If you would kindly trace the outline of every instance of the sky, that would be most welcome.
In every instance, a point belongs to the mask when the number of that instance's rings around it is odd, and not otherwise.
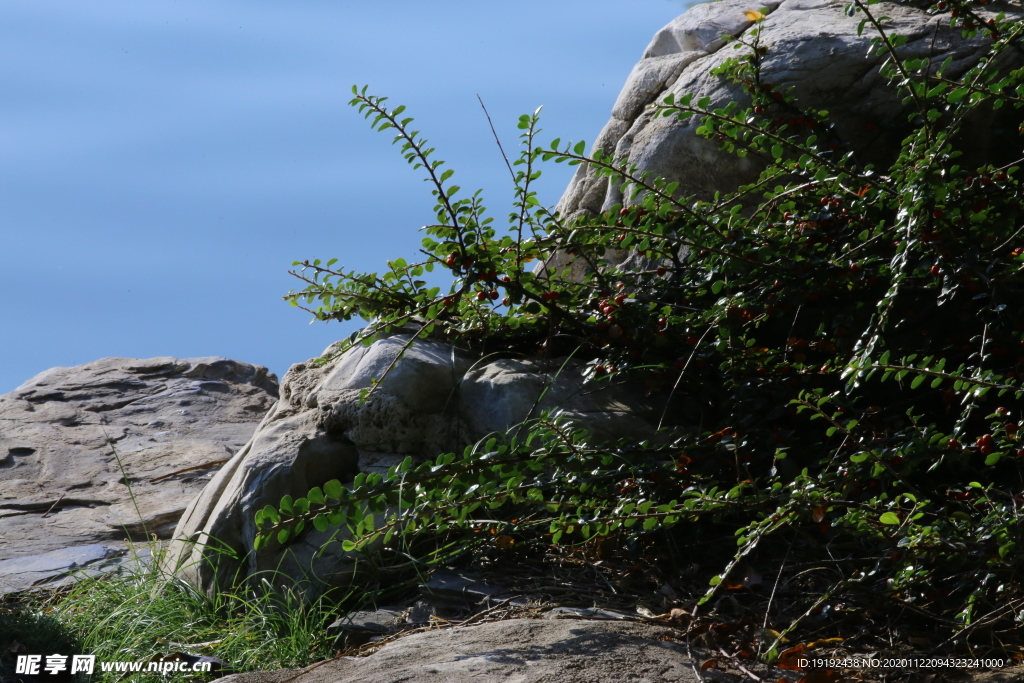
[[[402,104],[466,192],[479,188],[496,222],[511,206],[513,186],[476,95],[485,102],[507,153],[516,154],[518,116],[543,105],[540,140],[595,140],[624,81],[653,35],[689,5],[683,0],[521,0],[517,2],[437,0],[433,2],[321,0],[95,0],[5,0],[0,5],[0,344],[0,393],[8,392],[48,367],[77,365],[108,356],[137,358],[221,356],[264,366],[279,375],[360,327],[358,321],[310,324],[310,315],[286,304],[281,297],[302,284],[287,273],[293,260],[337,258],[347,268],[379,272],[389,259],[416,257],[422,225],[433,222],[431,189],[390,144],[391,135],[374,132],[349,103],[353,83]],[[538,185],[542,203],[555,205],[574,169],[551,163]]]

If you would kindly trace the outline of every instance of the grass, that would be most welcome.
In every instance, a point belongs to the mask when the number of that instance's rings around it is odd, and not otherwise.
[[[154,560],[138,571],[115,576],[84,578],[73,586],[57,592],[24,598],[16,603],[0,606],[0,644],[21,643],[29,654],[94,654],[97,661],[147,661],[156,656],[177,653],[212,656],[223,660],[225,669],[245,671],[301,667],[331,656],[333,649],[327,626],[338,616],[337,603],[328,596],[309,602],[299,591],[275,587],[270,576],[209,596],[162,568],[159,545],[152,544]],[[13,680],[14,657],[6,654],[0,661],[0,681]],[[116,681],[122,674],[98,672],[98,664],[91,681]],[[132,680],[162,680],[157,673],[140,675]]]

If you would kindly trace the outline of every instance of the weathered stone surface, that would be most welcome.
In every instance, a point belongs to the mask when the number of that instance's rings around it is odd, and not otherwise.
[[[224,683],[392,683],[403,681],[461,683],[471,681],[589,683],[601,681],[630,681],[636,683],[661,683],[703,680],[698,675],[701,660],[691,661],[678,637],[679,631],[660,626],[628,622],[569,619],[513,619],[472,626],[423,632],[402,637],[367,657],[344,657],[302,669],[237,674],[221,679]],[[764,680],[796,680],[803,673],[772,670],[749,660],[743,663]],[[747,681],[738,670],[727,672],[708,669],[702,675],[709,681]]]
[[[119,547],[110,547],[97,544],[60,549],[36,555],[18,557],[0,561],[0,594],[10,593],[40,588],[54,588],[74,582],[85,576],[94,576],[116,572],[142,570],[148,565],[153,554],[149,548],[134,548],[129,550]]]
[[[146,360],[107,358],[77,367],[49,369],[0,398],[0,560],[40,555],[58,550],[98,544],[114,548],[129,535],[140,539],[150,533],[166,539],[187,505],[219,467],[243,446],[277,396],[277,380],[265,368],[222,358],[180,359],[165,357]],[[124,481],[126,474],[135,497],[134,502]],[[113,441],[120,464],[107,440]]]
[[[329,480],[351,481],[358,471],[384,471],[409,455],[419,458],[460,450],[493,432],[502,432],[545,410],[557,410],[604,438],[644,439],[654,437],[657,414],[631,391],[604,383],[584,388],[578,365],[532,359],[476,359],[441,342],[421,339],[404,354],[369,401],[360,404],[359,394],[392,365],[408,338],[396,335],[367,347],[355,347],[326,365],[300,364],[291,367],[282,384],[281,399],[243,450],[219,472],[188,509],[174,535],[178,542],[170,556],[184,576],[208,590],[233,576],[240,565],[203,547],[191,547],[187,541],[202,542],[211,537],[245,559],[245,572],[276,570],[294,578],[308,576],[324,580],[345,573],[349,561],[338,543],[329,544],[322,554],[317,553],[336,530],[310,531],[284,551],[271,548],[252,553],[255,512],[267,505],[277,505],[284,494],[298,497]],[[219,575],[212,567],[214,558],[220,563]]]
[[[748,102],[750,98],[737,86],[712,75],[710,71],[738,53],[721,41],[721,35],[739,36],[754,24],[742,12],[765,5],[771,11],[761,25],[760,45],[769,48],[761,80],[783,90],[791,86],[803,107],[828,111],[848,149],[856,151],[861,162],[884,165],[892,161],[909,128],[901,98],[878,73],[883,58],[869,55],[871,27],[856,35],[862,15],[850,17],[845,14],[846,0],[774,0],[752,4],[746,0],[725,0],[695,6],[657,33],[627,81],[613,109],[612,116],[593,147],[637,165],[639,172],[653,172],[679,184],[679,194],[707,197],[719,190],[730,191],[756,178],[763,165],[752,156],[741,158],[719,151],[717,143],[696,135],[699,118],[681,121],[674,117],[653,117],[646,107],[671,95],[692,94],[694,102],[707,95],[712,110],[733,101]],[[910,37],[899,53],[906,57],[930,58],[933,68],[952,57],[946,76],[955,78],[975,64],[989,42],[982,37],[966,40],[950,27],[947,13],[931,15],[914,6],[882,2],[875,15],[890,17],[886,30]],[[565,218],[602,213],[623,200],[622,192],[581,165],[557,207]],[[1010,133],[996,114],[982,113],[965,130],[963,145],[966,165],[995,161],[1013,152],[1000,142]],[[1009,57],[1022,61],[1018,53]]]

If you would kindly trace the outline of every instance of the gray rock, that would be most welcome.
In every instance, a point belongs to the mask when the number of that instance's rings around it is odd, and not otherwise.
[[[694,653],[696,661],[690,659],[677,629],[622,621],[513,619],[471,626],[428,631],[403,636],[366,657],[343,657],[302,669],[237,674],[221,679],[225,683],[397,683],[401,681],[460,683],[474,681],[587,683],[598,681],[629,681],[637,683],[699,682],[700,653]],[[795,680],[802,673],[779,671],[748,661],[743,663],[763,680]],[[746,680],[739,671],[720,672],[709,669],[701,673],[710,681]]]
[[[244,573],[276,571],[293,578],[310,577],[314,584],[343,580],[352,564],[339,543],[324,543],[337,538],[338,530],[310,531],[285,549],[270,545],[252,553],[255,513],[267,505],[276,506],[285,494],[300,497],[331,479],[350,481],[360,471],[383,471],[410,455],[417,459],[459,450],[494,432],[503,432],[546,410],[556,410],[603,437],[640,440],[654,437],[657,413],[626,389],[604,383],[585,387],[578,364],[530,359],[477,359],[436,340],[419,340],[396,361],[408,337],[395,335],[367,347],[355,347],[326,364],[309,363],[292,366],[282,384],[281,399],[242,451],[218,473],[182,517],[169,558],[180,574],[205,590],[232,579],[243,565],[228,555],[244,559]],[[370,400],[361,404],[358,396],[394,362],[394,368]]]
[[[508,592],[507,588],[481,580],[473,573],[443,569],[439,569],[434,571],[427,583],[420,586],[421,592],[442,600],[457,600],[477,605]]]
[[[0,560],[44,555],[50,551],[100,544],[113,548],[129,537],[140,539],[153,534],[166,539],[186,507],[219,467],[243,446],[277,396],[277,379],[264,368],[221,358],[179,359],[165,357],[146,360],[107,358],[77,367],[49,369],[0,398]],[[191,402],[189,415],[181,415],[179,402],[186,395]],[[125,483],[125,473],[134,494],[134,502]]]
[[[152,553],[150,548],[130,549],[93,544],[84,546],[65,548],[36,555],[18,557],[0,561],[0,594],[19,592],[39,588],[54,588],[72,583],[83,577],[126,571],[139,571],[148,566]]]
[[[544,618],[549,619],[602,619],[615,620],[634,619],[638,617],[636,612],[631,613],[615,610],[600,608],[556,607],[544,613]]]
[[[653,117],[647,107],[671,95],[692,94],[694,102],[707,95],[712,110],[732,101],[750,102],[741,88],[709,73],[737,53],[720,38],[724,35],[740,36],[754,24],[742,12],[766,6],[770,13],[761,25],[760,45],[769,48],[761,79],[783,90],[791,86],[804,108],[829,111],[840,136],[863,162],[885,166],[893,160],[908,127],[904,106],[895,90],[886,86],[878,71],[883,58],[868,54],[873,33],[869,25],[859,37],[856,30],[863,15],[848,17],[844,11],[847,2],[832,0],[788,0],[751,3],[746,0],[727,0],[696,5],[658,32],[631,73],[612,111],[612,116],[592,147],[635,164],[640,172],[652,172],[679,184],[679,194],[708,198],[716,191],[729,191],[754,180],[764,166],[752,156],[741,158],[718,150],[718,144],[697,135],[698,118],[681,121],[674,117]],[[983,38],[961,39],[959,29],[950,29],[948,14],[931,14],[908,4],[881,3],[876,14],[889,17],[887,31],[907,35],[910,41],[899,50],[900,55],[930,58],[933,68],[952,57],[946,76],[955,78],[977,63],[988,42]],[[598,214],[625,200],[621,189],[598,177],[583,163],[556,208],[565,218]],[[987,112],[966,126],[961,146],[966,152],[962,162],[968,165],[995,162],[1013,151],[1001,143],[1010,132],[998,113]],[[1006,54],[1019,65],[1024,62],[1019,53]]]
[[[405,610],[393,608],[382,608],[375,610],[363,610],[352,613],[330,624],[328,628],[342,631],[363,632],[371,632],[377,634],[388,633],[396,629],[405,621]]]
[[[329,625],[328,630],[337,632],[334,642],[334,648],[346,649],[360,646],[373,639],[389,635],[397,632],[405,626],[407,611],[394,608],[383,608],[375,610],[363,610],[351,613]]]

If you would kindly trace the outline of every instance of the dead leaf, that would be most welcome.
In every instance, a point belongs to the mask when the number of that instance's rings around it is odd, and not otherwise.
[[[516,542],[514,538],[510,536],[506,535],[500,535],[495,538],[496,545],[500,549],[505,550],[510,548],[514,546]]]
[[[838,671],[830,669],[817,669],[802,677],[798,683],[831,683],[839,680],[841,676]]]
[[[842,643],[843,639],[839,637],[829,638],[821,639],[814,641],[806,645],[806,649],[812,649],[824,645],[832,643]]]
[[[752,10],[743,10],[742,13],[748,20],[753,21],[757,21],[766,17],[764,15],[758,11]]]
[[[769,628],[759,629],[754,635],[754,639],[761,644],[770,644],[779,639],[781,634],[777,631]],[[788,638],[783,637],[779,642],[786,643],[791,642]]]
[[[719,660],[714,658],[706,660],[702,663],[700,668],[702,672],[710,668],[716,668]]]
[[[818,506],[813,509],[812,514],[814,522],[819,523],[823,521],[827,510],[825,506]]]
[[[763,577],[757,570],[748,566],[740,568],[739,572],[735,573],[735,578],[727,581],[723,583],[722,587],[727,590],[751,589],[755,586],[763,585]]]
[[[779,658],[775,664],[780,668],[788,670],[800,671],[803,668],[797,663],[801,655],[806,652],[807,647],[803,644],[799,644],[780,653]]]
[[[691,618],[691,614],[687,610],[680,608],[674,608],[670,610],[669,617],[670,621],[682,621],[687,620]]]

